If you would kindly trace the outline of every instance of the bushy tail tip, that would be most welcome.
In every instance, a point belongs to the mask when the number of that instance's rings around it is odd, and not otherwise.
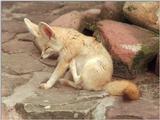
[[[140,93],[139,89],[136,84],[133,83],[129,81],[125,80],[120,80],[118,81],[114,81],[110,82],[105,86],[105,90],[111,95],[116,96],[123,96],[124,99],[132,100],[136,100],[139,99],[140,95]]]
[[[123,92],[123,95],[124,99],[134,100],[138,100],[140,96],[140,92],[138,87],[136,87],[138,86],[133,83],[129,82],[127,87],[126,88]]]

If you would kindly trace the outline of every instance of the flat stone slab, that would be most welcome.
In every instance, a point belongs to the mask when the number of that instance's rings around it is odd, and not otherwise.
[[[49,58],[45,59],[40,59],[39,61],[44,64],[48,66],[53,67],[54,66],[55,67],[56,66],[58,62],[57,59],[54,59]]]
[[[8,108],[15,106],[16,112],[18,112],[23,118],[24,119],[97,119],[104,120],[108,118],[113,119],[121,118],[119,119],[131,118],[143,118],[147,119],[152,118],[157,118],[158,108],[157,104],[155,104],[152,100],[148,100],[146,97],[142,97],[140,100],[128,102],[129,101],[124,101],[123,102],[122,97],[115,98],[117,97],[108,97],[108,94],[106,92],[102,91],[94,92],[96,91],[77,90],[57,84],[53,87],[50,89],[46,90],[40,89],[38,88],[40,83],[49,79],[51,73],[45,72],[34,72],[33,76],[27,84],[21,86],[16,88],[14,93],[10,96],[1,98],[3,102]],[[143,78],[138,78],[141,79]]]
[[[6,72],[12,74],[21,74],[30,73],[36,71],[40,71],[44,69],[45,65],[42,64],[37,60],[25,53],[13,54],[4,54],[6,53],[2,54],[2,64],[3,62],[2,66],[3,72]]]
[[[20,75],[12,75],[5,73],[0,74],[2,75],[2,80],[1,78],[2,82],[1,80],[2,87],[1,88],[2,92],[1,90],[2,96],[7,96],[11,95],[14,91],[14,87],[15,89],[16,87],[24,84],[28,82],[28,81],[31,77],[31,75],[30,74]]]
[[[103,98],[104,97],[108,94],[102,91],[100,92],[94,92],[82,90],[74,90],[70,88],[61,86],[60,88],[54,88],[47,90],[36,90],[35,94],[31,96],[26,98],[24,101],[17,103],[15,107],[18,113],[20,113],[23,117],[25,119],[88,119],[92,117],[91,111],[99,104],[99,99]]]
[[[63,86],[57,84],[56,87],[47,90],[41,89],[39,88],[39,84],[43,81],[44,81],[48,80],[51,74],[52,73],[42,72],[35,72],[29,82],[26,84],[16,88],[14,93],[10,96],[2,98],[3,103],[9,108],[15,106],[17,112],[21,115],[22,115],[24,119],[53,119],[71,119],[75,118],[80,119],[86,118],[91,118],[91,111],[99,104],[99,100],[104,98],[104,97],[108,95],[105,91],[101,91],[93,92],[95,91],[76,90],[72,88]]]
[[[11,20],[13,21],[3,21],[2,27],[2,31],[12,33],[21,33],[28,32],[28,31],[25,25],[22,21],[17,21],[13,20],[15,21]]]
[[[96,106],[98,104],[96,100],[84,101],[82,101],[80,102],[61,105],[53,105],[50,103],[44,105],[38,104],[36,102],[38,101],[33,99],[32,100],[32,102],[31,102],[25,101],[26,102],[16,104],[16,106],[15,106],[18,113],[22,114],[23,118],[26,119],[84,119],[91,118],[91,114],[90,113]],[[39,102],[43,103],[46,101],[40,101]],[[53,94],[52,97],[54,97]],[[57,99],[59,99],[58,96]],[[32,103],[33,102],[35,102],[36,103]]]
[[[16,88],[14,91],[14,92],[11,96],[5,97],[2,98],[3,103],[5,103],[7,107],[12,107],[18,102],[20,102],[26,98],[34,94],[35,90],[38,88],[40,83],[45,80],[49,79],[49,77],[51,74],[52,73],[44,72],[34,72],[32,78],[25,84],[21,86]]]
[[[19,39],[15,39],[13,40],[12,40],[8,42],[3,44],[2,48],[3,52],[11,54],[22,53],[30,53],[28,54],[37,53],[38,55],[39,52],[35,46],[34,46],[33,42],[21,41],[17,40]]]
[[[16,35],[17,39],[21,41],[33,41],[34,40],[34,36],[30,34],[32,33],[27,32],[28,33],[23,33]]]
[[[3,43],[7,42],[11,40],[15,37],[15,33],[3,32],[2,35],[2,43]]]

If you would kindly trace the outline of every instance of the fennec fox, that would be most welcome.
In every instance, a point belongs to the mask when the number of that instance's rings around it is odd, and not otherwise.
[[[49,25],[43,22],[41,22],[37,25],[31,22],[29,19],[25,18],[24,21],[28,28],[31,33],[35,36],[38,43],[42,52],[41,55],[42,58],[47,58],[52,55],[59,53],[58,64],[56,68],[50,78],[46,83],[41,83],[40,87],[45,89],[49,89],[50,88],[59,80],[63,83],[78,89],[95,90],[105,90],[112,95],[122,95],[127,96],[130,100],[135,100],[139,98],[139,90],[136,85],[130,82],[125,80],[119,81],[111,81],[112,77],[113,69],[113,65],[111,57],[107,51],[103,46],[102,44],[96,41],[94,37],[92,37],[86,36],[75,30],[70,28],[65,28],[53,26],[49,26]],[[72,75],[73,79],[73,80],[60,79],[65,73],[68,67]]]

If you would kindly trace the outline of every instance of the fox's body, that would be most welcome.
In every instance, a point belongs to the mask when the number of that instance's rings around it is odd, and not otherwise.
[[[58,64],[55,70],[48,81],[45,83],[41,84],[41,88],[42,87],[46,89],[50,88],[55,84],[57,80],[60,80],[62,84],[63,83],[79,89],[96,90],[106,90],[112,95],[123,95],[126,90],[130,86],[134,89],[130,89],[131,91],[125,93],[128,94],[133,94],[128,96],[131,99],[138,99],[139,97],[139,91],[136,86],[132,83],[127,81],[119,81],[111,82],[113,70],[113,65],[111,57],[107,51],[103,46],[102,44],[96,41],[94,37],[90,37],[86,36],[75,30],[70,28],[65,28],[53,26],[52,27],[42,22],[34,30],[32,23],[27,19],[25,19],[25,24],[26,22],[27,26],[33,35],[35,35],[38,42],[42,51],[42,55],[41,53],[42,58],[46,58],[54,54],[59,54],[58,63]],[[68,67],[73,77],[73,82],[72,80],[60,79],[65,73]],[[34,23],[34,27],[36,26]],[[116,90],[115,88],[114,86],[116,86]]]

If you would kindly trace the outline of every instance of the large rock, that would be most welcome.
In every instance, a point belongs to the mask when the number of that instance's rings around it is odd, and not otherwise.
[[[110,19],[119,21],[123,21],[124,20],[123,9],[124,2],[122,1],[106,1],[102,7],[101,10],[100,17],[103,19]]]
[[[159,6],[160,6],[159,2],[126,2],[123,8],[124,13],[127,18],[128,18],[128,20],[135,24],[158,32],[159,30],[159,22],[158,18],[160,17],[160,13]]]
[[[90,9],[82,12],[75,11],[72,11],[61,16],[52,22],[50,25],[65,27],[69,28],[73,28],[79,31],[83,31],[84,28],[89,24],[95,23],[93,22],[97,20],[97,17],[100,13],[100,9]]]
[[[82,16],[80,12],[76,11],[72,11],[72,12],[67,13],[61,16],[52,22],[50,25],[58,26],[62,27],[73,28],[80,31],[83,30],[84,26],[83,25],[83,21],[84,17]]]
[[[14,54],[10,54],[12,55],[7,54],[3,53],[5,54],[2,54],[2,68],[3,72],[7,72],[11,74],[23,74],[30,73],[36,71],[40,71],[44,69],[45,65],[41,64],[39,61],[28,55],[24,53]]]
[[[154,56],[158,53],[158,47],[159,43],[157,34],[142,28],[136,26],[123,23],[110,20],[104,20],[97,23],[98,30],[95,33],[98,39],[102,40],[103,43],[110,53],[113,59],[114,65],[114,75],[117,76],[130,79],[136,77],[137,74],[142,72],[146,70],[147,63],[151,60],[152,60]]]
[[[121,101],[117,101],[120,102],[116,104],[106,112],[106,115],[108,119],[159,119],[159,113],[158,106],[154,105],[151,101],[143,100],[136,100],[138,101],[127,102]]]

